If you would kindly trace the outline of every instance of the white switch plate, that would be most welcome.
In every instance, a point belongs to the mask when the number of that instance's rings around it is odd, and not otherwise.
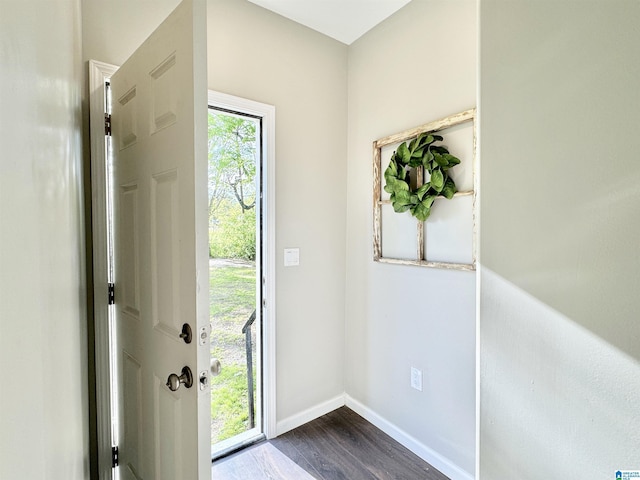
[[[299,266],[299,248],[290,248],[288,249],[284,249],[284,267],[291,266]]]
[[[422,371],[414,367],[411,367],[411,387],[419,391],[422,391]]]

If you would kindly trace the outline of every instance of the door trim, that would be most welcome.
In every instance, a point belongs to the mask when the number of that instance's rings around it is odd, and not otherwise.
[[[263,140],[262,151],[263,157],[261,174],[263,186],[262,193],[262,211],[264,228],[262,239],[264,256],[262,260],[264,284],[263,296],[264,300],[263,309],[263,356],[262,360],[263,382],[264,433],[268,440],[277,436],[276,429],[276,356],[275,352],[276,338],[276,300],[275,291],[276,259],[275,184],[276,165],[275,144],[275,107],[270,105],[223,93],[209,90],[208,99],[208,105],[262,118],[262,134]]]
[[[111,376],[110,335],[108,308],[108,265],[107,226],[107,204],[105,142],[105,115],[106,111],[105,92],[105,83],[119,67],[90,59],[89,65],[90,140],[91,148],[91,179],[93,278],[93,309],[95,340],[96,399],[98,472],[100,480],[109,480],[113,479],[112,454],[113,439],[112,432]]]
[[[89,60],[89,83],[92,227],[94,328],[95,349],[97,449],[99,480],[113,480],[112,449],[114,442],[112,429],[111,374],[112,370],[110,350],[110,329],[108,311],[108,268],[106,163],[105,152],[105,84],[118,67],[114,65],[94,60]],[[263,248],[264,254],[263,265],[266,282],[264,288],[265,305],[263,309],[264,329],[264,339],[263,372],[264,434],[269,439],[276,436],[276,317],[275,284],[276,266],[275,205],[275,107],[257,102],[209,90],[208,104],[262,117],[264,167],[263,172],[263,199],[264,219]]]

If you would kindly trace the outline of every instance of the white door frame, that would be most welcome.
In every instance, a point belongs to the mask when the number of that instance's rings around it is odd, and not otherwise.
[[[209,106],[261,118],[262,122],[261,130],[262,138],[262,160],[259,171],[262,179],[261,202],[261,211],[263,219],[262,246],[263,255],[262,264],[263,298],[262,311],[262,327],[263,331],[262,348],[262,396],[264,433],[268,440],[276,436],[276,306],[275,283],[276,268],[275,175],[275,107],[270,105],[215,91],[209,89],[208,96]]]
[[[91,59],[89,63],[89,90],[92,200],[93,278],[96,386],[96,401],[98,464],[99,480],[112,480],[112,424],[115,414],[111,400],[111,378],[110,329],[108,311],[108,298],[107,181],[105,150],[105,84],[118,67]],[[275,276],[276,272],[275,227],[275,107],[257,102],[209,90],[208,104],[262,118],[263,152],[263,169],[261,173],[263,182],[262,198],[264,225],[262,242],[264,255],[263,262],[264,295],[263,312],[263,381],[264,433],[268,439],[276,437],[276,327]]]
[[[112,432],[111,371],[110,338],[108,291],[107,191],[107,180],[105,138],[105,116],[106,112],[105,83],[117,69],[117,66],[91,60],[89,66],[90,137],[91,149],[92,212],[93,300],[95,343],[96,397],[98,471],[100,480],[109,480],[113,479],[112,450],[113,443]]]

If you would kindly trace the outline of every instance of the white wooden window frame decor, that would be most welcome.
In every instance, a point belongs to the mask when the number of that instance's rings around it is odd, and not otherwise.
[[[395,264],[468,271],[474,271],[476,267],[477,201],[476,128],[476,109],[474,108],[377,140],[373,144],[373,260],[377,262]],[[429,228],[429,219],[423,222],[411,217],[416,223],[417,247],[414,258],[392,258],[383,256],[382,215],[382,206],[391,204],[390,200],[382,199],[383,184],[384,178],[382,174],[382,149],[386,146],[397,144],[414,138],[423,133],[435,133],[471,121],[473,131],[472,164],[473,189],[456,192],[454,197],[465,196],[472,196],[472,215],[473,219],[471,263],[461,263],[442,261],[433,261],[426,257],[424,237],[425,227]],[[417,173],[418,187],[423,183],[424,175],[422,167]],[[437,197],[436,202],[448,201],[443,197]],[[461,158],[461,163],[471,161],[466,158]],[[456,151],[452,151],[451,155],[456,155]]]

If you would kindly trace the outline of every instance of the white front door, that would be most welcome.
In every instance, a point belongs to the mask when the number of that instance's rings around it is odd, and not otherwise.
[[[210,433],[209,336],[208,293],[206,15],[204,0],[184,0],[177,8],[111,78],[114,177],[115,335],[115,359],[118,384],[117,406],[120,479],[205,480],[211,477]],[[190,344],[182,333],[184,323],[190,327],[192,334]]]

